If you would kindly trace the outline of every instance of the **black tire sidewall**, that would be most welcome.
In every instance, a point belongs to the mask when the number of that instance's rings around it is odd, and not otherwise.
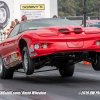
[[[95,53],[97,54],[97,57],[98,58],[95,58],[95,62],[96,64],[94,64],[94,61],[92,64],[93,69],[97,71],[99,71],[100,69],[100,53],[99,52]],[[96,63],[96,59],[98,60],[97,61],[97,63]],[[96,56],[95,54],[95,57],[96,57]]]
[[[5,2],[1,1],[0,0],[0,4],[4,4],[4,5],[0,7],[0,8],[4,8],[6,12],[6,20],[2,23],[0,23],[0,28],[4,29],[7,25],[9,21],[10,17],[10,12],[8,6]]]
[[[1,79],[4,75],[4,70],[3,59],[2,62],[2,73],[0,75]],[[2,58],[0,53],[0,55],[1,60]]]
[[[74,71],[75,65],[70,65],[68,66],[63,66],[59,67],[59,72],[62,77],[68,77],[73,75]],[[61,68],[61,69],[60,70],[60,68]],[[61,72],[61,70],[62,70],[62,71]]]
[[[26,51],[26,53],[28,58],[28,70],[24,72],[27,74],[25,75],[29,75],[33,74],[35,66],[35,60],[30,58],[29,54],[28,49],[27,47],[24,47],[22,54],[22,65],[25,71],[24,59],[24,55]]]

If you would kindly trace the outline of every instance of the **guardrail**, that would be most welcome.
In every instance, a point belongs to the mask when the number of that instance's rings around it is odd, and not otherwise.
[[[72,20],[83,20],[83,16],[66,16],[60,17],[59,15],[59,18]],[[86,16],[86,20],[94,20],[98,17],[97,16]],[[100,18],[100,16],[98,16],[99,18]]]
[[[60,17],[59,15],[59,18],[66,19],[68,19],[75,22],[80,25],[82,23],[83,17],[84,16],[66,16]],[[88,16],[87,15],[86,20],[96,20],[97,16]],[[100,19],[100,16],[98,16],[99,17]]]

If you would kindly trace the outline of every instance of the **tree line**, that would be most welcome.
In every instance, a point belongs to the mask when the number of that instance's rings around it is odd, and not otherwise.
[[[58,0],[58,15],[61,16],[82,16],[83,14],[83,0]],[[87,16],[100,16],[100,0],[86,0],[87,14]]]

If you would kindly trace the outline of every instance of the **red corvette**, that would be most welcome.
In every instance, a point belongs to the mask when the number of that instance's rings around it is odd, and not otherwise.
[[[11,79],[13,76],[14,71],[20,69],[18,68],[23,68],[26,74],[29,75],[33,74],[34,70],[40,69],[44,66],[55,66],[58,70],[59,68],[60,75],[64,77],[68,76],[72,76],[74,71],[74,64],[84,60],[92,63],[93,68],[98,71],[99,70],[100,70],[100,32],[99,28],[93,28],[95,27],[89,28],[83,28],[75,23],[71,21],[63,19],[55,19],[50,18],[52,19],[39,19],[26,21],[22,22],[15,27],[10,33],[7,38],[1,43],[0,44],[0,77],[3,79]]]

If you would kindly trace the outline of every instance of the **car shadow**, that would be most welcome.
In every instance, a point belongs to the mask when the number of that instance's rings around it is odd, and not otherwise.
[[[77,84],[84,84],[82,83],[86,84],[95,83],[100,83],[100,80],[87,78],[88,77],[82,77],[80,78],[76,76],[68,77],[65,78],[60,76],[25,76],[23,77],[14,77],[12,81],[18,81],[27,83],[38,84],[62,84],[66,83]]]

